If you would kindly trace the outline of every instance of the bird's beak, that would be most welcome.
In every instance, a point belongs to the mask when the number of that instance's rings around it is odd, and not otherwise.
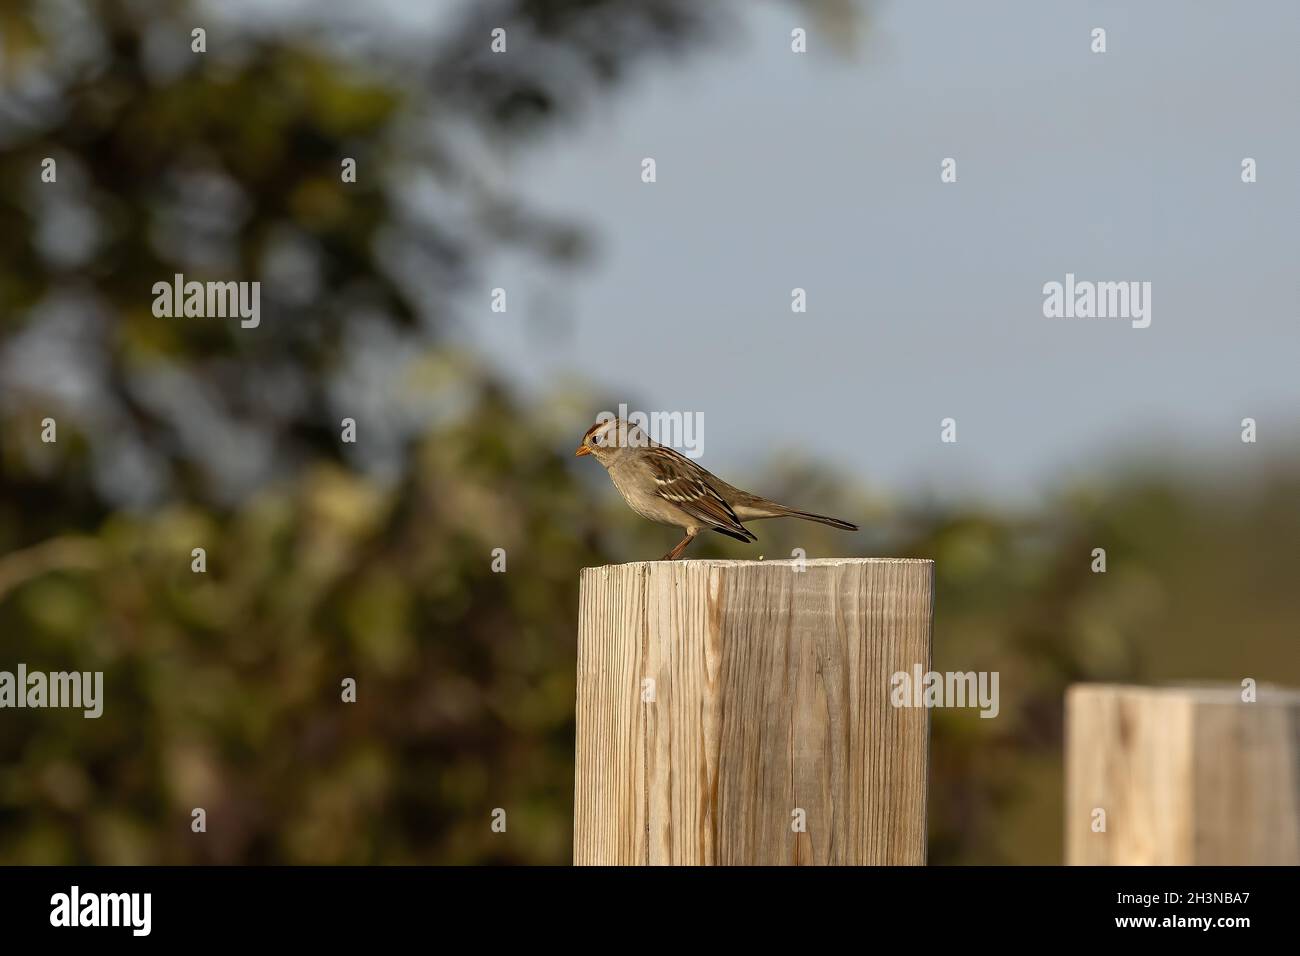
[[[578,457],[589,455],[591,454],[590,447],[584,443],[579,445],[574,454]]]

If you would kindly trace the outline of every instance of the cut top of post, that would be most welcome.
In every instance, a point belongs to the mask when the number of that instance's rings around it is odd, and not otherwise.
[[[581,578],[576,700],[575,862],[586,864],[924,864],[929,721],[926,709],[899,702],[893,692],[897,675],[929,670],[934,566],[927,558],[824,558],[820,559],[651,561],[584,569]]]
[[[1221,704],[1251,706],[1256,704],[1294,706],[1300,705],[1300,690],[1261,682],[1254,689],[1257,700],[1247,701],[1243,696],[1243,687],[1237,684],[1208,682],[1201,684],[1192,683],[1145,686],[1099,683],[1075,684],[1067,690],[1067,702],[1088,698],[1121,698],[1133,701],[1148,700],[1170,702],[1181,701],[1194,704]]]
[[[584,568],[583,573],[620,568],[660,565],[692,565],[724,568],[774,566],[838,567],[842,566],[879,564],[892,565],[919,564],[934,565],[933,559],[924,558],[862,557],[842,557],[838,558],[780,558],[768,560],[746,559],[739,560],[727,559],[691,559],[672,561],[636,561]]]

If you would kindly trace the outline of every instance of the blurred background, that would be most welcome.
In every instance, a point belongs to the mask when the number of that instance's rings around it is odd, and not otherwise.
[[[132,0],[8,0],[0,5],[0,670],[104,670],[104,717],[63,710],[0,710],[0,863],[568,863],[571,853],[576,584],[581,566],[659,557],[677,536],[632,515],[594,464],[571,454],[600,410],[678,411],[703,418],[703,463],[738,485],[863,524],[857,536],[803,524],[763,522],[757,546],[700,538],[691,556],[888,555],[937,559],[936,670],[1000,670],[1001,713],[933,712],[931,863],[1054,863],[1062,861],[1062,693],[1071,681],[1256,681],[1300,686],[1300,393],[1296,253],[1300,8],[1280,0],[1242,5],[869,3],[852,0],[543,0],[197,3]],[[1152,324],[1043,318],[1041,286],[1070,272],[1083,279],[1152,281]],[[154,318],[152,285],[173,277],[261,281],[262,322]],[[190,833],[192,807],[207,809],[208,834]],[[957,159],[957,183],[939,184],[943,158]],[[808,30],[808,54],[791,53],[793,28]],[[1108,29],[1108,53],[1090,52],[1095,26]],[[357,680],[357,703],[340,704],[340,682]],[[1240,181],[1245,156],[1258,160],[1258,183]],[[957,443],[939,442],[944,417],[957,420]],[[641,182],[642,158],[657,159],[657,183]],[[807,289],[808,312],[791,313],[793,288]],[[1241,442],[1242,418],[1258,421],[1258,442]],[[357,442],[340,442],[342,418],[356,419]],[[190,571],[194,547],[207,549],[207,573]],[[356,183],[340,182],[342,158],[356,159]],[[489,829],[495,807],[508,810],[507,833]],[[507,53],[489,50],[493,28],[506,29]],[[206,29],[206,53],[191,52],[193,28]],[[57,183],[41,182],[44,158],[57,161]]]

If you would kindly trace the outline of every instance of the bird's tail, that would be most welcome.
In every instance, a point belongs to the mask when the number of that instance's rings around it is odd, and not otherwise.
[[[849,531],[856,531],[860,528],[855,524],[833,517],[789,509],[785,509],[783,513],[786,516],[794,517],[827,525],[839,529]]]
[[[730,502],[740,520],[745,521],[778,517],[794,517],[823,524],[843,530],[850,531],[860,530],[857,525],[834,517],[792,509],[769,499],[740,492]]]

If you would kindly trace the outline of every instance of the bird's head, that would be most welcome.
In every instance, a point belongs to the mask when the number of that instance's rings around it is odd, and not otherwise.
[[[653,443],[640,427],[623,419],[610,417],[600,419],[587,430],[575,452],[576,456],[594,455],[601,464],[608,466],[628,449],[635,447],[647,447]]]

